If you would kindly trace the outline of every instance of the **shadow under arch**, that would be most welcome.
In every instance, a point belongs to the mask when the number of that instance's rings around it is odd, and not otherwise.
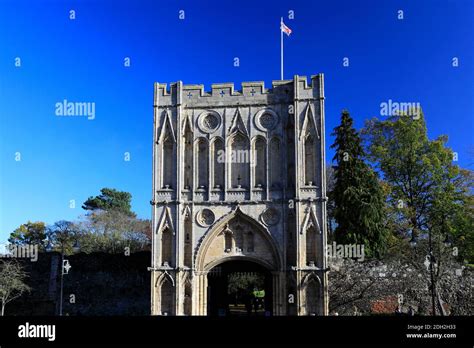
[[[231,257],[208,266],[210,267],[207,273],[207,314],[211,316],[271,316],[273,313],[274,299],[273,278],[272,272],[259,260],[255,258]]]

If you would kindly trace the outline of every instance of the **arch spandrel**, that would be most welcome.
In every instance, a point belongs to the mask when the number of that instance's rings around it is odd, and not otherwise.
[[[214,225],[205,235],[199,247],[196,258],[196,271],[205,271],[225,261],[239,259],[243,260],[247,259],[254,262],[260,260],[262,265],[264,265],[271,270],[280,270],[281,264],[280,254],[277,245],[275,241],[267,229],[260,223],[237,208],[237,209],[225,216]],[[234,238],[234,242],[230,251],[226,247],[226,236],[230,233]],[[249,230],[252,232],[253,242],[252,240],[253,251],[249,250],[246,244]]]

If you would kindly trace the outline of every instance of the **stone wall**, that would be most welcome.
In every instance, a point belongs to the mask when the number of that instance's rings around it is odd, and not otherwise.
[[[150,273],[146,270],[149,266],[151,257],[150,252],[144,251],[129,255],[97,253],[86,254],[82,253],[66,257],[72,266],[68,275],[64,275],[63,315],[150,315]],[[55,315],[59,308],[60,282],[60,253],[41,253],[37,262],[22,261],[29,276],[27,283],[31,288],[31,292],[6,305],[5,315]]]

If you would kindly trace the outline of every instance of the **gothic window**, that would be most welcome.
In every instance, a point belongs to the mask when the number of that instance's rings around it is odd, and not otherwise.
[[[254,157],[253,159],[255,168],[255,172],[254,183],[255,187],[266,187],[266,149],[265,140],[259,136],[254,143]]]
[[[193,134],[190,128],[186,127],[185,129],[184,140],[184,187],[190,190],[193,182]]]
[[[306,258],[307,264],[314,263],[314,265],[317,265],[316,255],[317,245],[317,234],[316,230],[313,225],[307,229],[306,234]]]
[[[208,184],[209,177],[208,172],[208,163],[209,159],[208,150],[208,144],[205,138],[200,138],[198,142],[198,165],[197,163],[198,169],[198,188],[206,188]]]
[[[184,315],[192,315],[192,287],[190,282],[188,280],[185,285],[184,304]]]
[[[229,155],[230,159],[231,167],[231,187],[236,188],[248,188],[249,182],[249,170],[250,166],[249,149],[249,143],[247,138],[239,133],[235,135],[231,141],[231,150]]]
[[[214,188],[224,188],[224,170],[225,170],[224,166],[225,158],[224,149],[224,145],[223,141],[218,137],[213,143],[213,184]]]
[[[187,267],[192,267],[192,222],[190,217],[185,218],[184,227],[185,238],[184,245],[184,266]]]
[[[316,182],[317,164],[317,153],[316,149],[317,141],[316,139],[319,138],[318,133],[313,115],[312,110],[309,104],[308,104],[306,109],[302,132],[303,150],[303,162],[304,168],[303,172],[304,176],[304,185],[309,186],[315,186]]]
[[[253,232],[249,231],[246,236],[247,250],[249,252],[254,252],[254,236]]]
[[[291,211],[288,215],[288,221],[287,225],[288,237],[287,258],[287,263],[292,266],[296,266],[296,250],[295,231],[296,223],[294,214]]]
[[[288,116],[288,122],[286,126],[286,147],[287,169],[287,188],[294,188],[295,173],[294,160],[295,155],[294,152],[295,151],[294,144],[294,134],[295,130],[294,126],[293,117],[290,113]]]
[[[226,230],[224,231],[225,247],[224,245],[225,252],[231,252],[233,248],[233,235],[231,231],[230,230]]]
[[[235,245],[238,251],[243,251],[243,236],[242,227],[238,226],[235,229]]]
[[[319,289],[319,284],[316,279],[312,278],[313,279],[310,279],[306,285],[306,314],[309,315],[318,315]]]
[[[305,181],[305,185],[310,186],[314,186],[316,181],[316,166],[315,145],[314,136],[310,134],[305,138],[304,145],[304,153]]]
[[[169,228],[165,228],[162,230],[161,239],[161,245],[162,265],[166,263],[171,266],[172,256],[172,233]]]
[[[163,188],[172,188],[173,166],[173,154],[174,142],[171,137],[167,137],[163,144],[163,152],[162,150],[163,159],[162,157],[163,164],[162,168],[163,172],[162,179],[163,177]]]
[[[270,143],[270,188],[277,189],[281,187],[281,181],[282,177],[281,170],[281,163],[283,159],[281,155],[281,149],[280,140],[277,138],[273,138]]]
[[[174,295],[174,291],[173,286],[170,280],[166,278],[165,279],[161,286],[161,314],[164,315],[173,315]]]

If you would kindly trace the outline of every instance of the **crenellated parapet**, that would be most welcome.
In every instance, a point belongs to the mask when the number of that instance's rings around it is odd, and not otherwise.
[[[168,108],[183,104],[187,107],[196,107],[233,105],[237,105],[275,104],[293,99],[298,100],[303,100],[323,98],[323,74],[311,76],[309,85],[306,76],[295,76],[293,80],[278,80],[272,81],[272,88],[265,88],[264,81],[242,82],[239,90],[235,89],[234,83],[217,83],[211,85],[211,90],[205,90],[204,84],[192,84],[184,85],[181,81],[168,85],[165,83],[155,83],[155,107],[162,108]]]

